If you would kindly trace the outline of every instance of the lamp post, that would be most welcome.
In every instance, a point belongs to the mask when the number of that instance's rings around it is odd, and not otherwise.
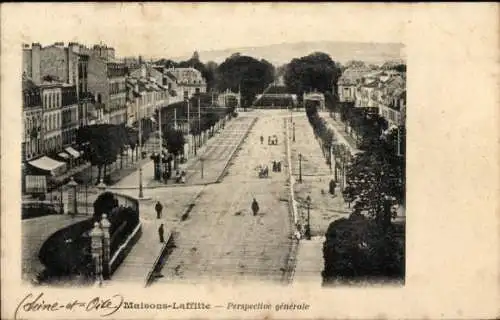
[[[307,209],[307,223],[305,233],[305,235],[308,240],[311,240],[311,234],[310,217],[310,211],[311,199],[309,195],[308,195],[306,199]]]
[[[60,214],[64,214],[64,210],[63,195],[63,188],[61,185],[60,190]]]
[[[77,197],[76,188],[79,184],[75,182],[73,177],[71,177],[70,180],[67,185],[69,186],[71,190],[68,194],[68,204],[70,208],[70,213],[73,217],[78,213],[77,210]]]
[[[202,157],[200,158],[201,168],[201,177],[203,180],[204,176],[204,160],[206,160]]]
[[[301,165],[302,159],[302,155],[303,154],[299,153],[299,183],[302,183],[302,172]]]

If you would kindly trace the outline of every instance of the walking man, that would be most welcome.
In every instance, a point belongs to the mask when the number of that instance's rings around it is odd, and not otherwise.
[[[253,215],[256,216],[259,210],[259,206],[255,198],[253,198],[253,202],[252,203],[251,208],[253,212]]]
[[[261,144],[263,144],[264,138],[261,134],[260,139]]]
[[[159,228],[158,231],[159,235],[160,243],[164,243],[164,224],[162,223]]]
[[[330,183],[329,184],[329,193],[333,195],[335,195],[335,192],[336,184],[334,180],[335,179],[331,179]]]
[[[157,219],[161,219],[163,206],[162,205],[158,200],[155,206],[155,210],[157,214]]]

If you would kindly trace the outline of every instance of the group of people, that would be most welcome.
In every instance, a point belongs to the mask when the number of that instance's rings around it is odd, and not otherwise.
[[[268,145],[277,145],[278,143],[278,139],[277,135],[271,135],[273,136],[268,136]],[[261,134],[260,139],[261,144],[263,144],[264,138]]]
[[[185,183],[186,178],[186,174],[185,171],[181,171],[177,170],[176,172],[175,181],[177,183]]]
[[[269,170],[267,165],[264,165],[260,167],[259,176],[261,178],[268,177],[269,175]]]

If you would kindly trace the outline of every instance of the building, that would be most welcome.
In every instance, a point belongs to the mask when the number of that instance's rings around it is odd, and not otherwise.
[[[364,67],[365,68],[352,68],[346,69],[338,80],[337,84],[337,88],[338,92],[339,102],[344,103],[354,103],[356,99],[356,94],[357,86],[362,77],[373,71],[368,68]]]
[[[205,80],[200,72],[194,68],[190,67],[188,68],[169,68],[164,71],[164,73],[170,74],[170,78],[172,76],[176,78],[177,89],[183,99],[187,99],[198,93],[206,93],[207,85]]]
[[[42,101],[39,87],[34,84],[34,82],[29,79],[24,78],[22,83],[23,97],[23,124],[22,147],[22,157],[23,161],[28,161],[42,155],[44,150],[42,136],[43,124],[44,118]]]
[[[42,130],[43,136],[43,150],[45,154],[50,153],[56,153],[62,150],[63,145],[62,142],[62,128],[61,124],[62,118],[62,90],[63,84],[60,82],[47,82],[40,84],[40,86],[43,108],[43,126]]]
[[[106,60],[99,56],[91,55],[88,64],[88,90],[92,93],[94,98],[96,111],[94,111],[94,116],[99,115],[102,117],[101,122],[113,124],[120,124],[127,122],[127,107],[126,98],[127,94],[126,79],[128,70],[123,62],[115,60],[110,57],[106,56]]]
[[[88,91],[88,65],[89,57],[94,52],[81,44],[70,42],[66,48],[63,42],[57,42],[52,45],[42,47],[38,42],[31,45],[23,44],[23,74],[29,78],[36,84],[41,84],[47,78],[76,86],[76,92],[78,103],[78,118],[81,125],[87,125],[89,112],[92,108],[93,101],[92,96]]]
[[[76,137],[77,131],[80,125],[79,118],[79,107],[76,86],[64,84],[61,89],[61,127],[62,147],[68,147],[76,143]]]
[[[138,119],[153,118],[155,111],[168,106],[169,102],[169,95],[167,87],[157,83],[155,78],[149,77],[146,68],[140,69],[136,76],[127,78],[127,113],[128,115],[127,122],[130,126],[136,123]]]

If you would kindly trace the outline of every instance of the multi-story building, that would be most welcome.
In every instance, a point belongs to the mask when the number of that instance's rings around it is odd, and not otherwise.
[[[175,77],[178,90],[183,99],[187,99],[198,93],[205,93],[207,88],[207,84],[200,71],[199,71],[194,68],[190,67],[191,68],[169,68],[164,71],[164,73],[169,73]]]
[[[40,90],[42,99],[43,111],[43,124],[42,129],[43,151],[45,153],[56,153],[62,151],[63,144],[62,143],[62,129],[61,125],[62,119],[62,92],[63,84],[59,82],[48,82],[40,84]]]
[[[404,74],[396,71],[386,70],[373,72],[366,68],[346,69],[338,81],[338,89],[339,99],[341,103],[353,103],[355,107],[376,111],[381,116],[386,119],[390,127],[397,127],[403,125],[405,120],[406,102],[406,82]]]
[[[23,73],[28,77],[36,84],[41,84],[47,76],[51,79],[76,86],[76,93],[78,101],[78,117],[81,125],[88,125],[88,115],[92,107],[93,97],[88,91],[88,66],[89,56],[93,51],[80,44],[71,41],[66,48],[63,42],[62,42],[57,42],[52,45],[42,47],[38,42],[31,45],[23,45]]]
[[[128,124],[133,124],[140,118],[152,118],[155,113],[155,111],[165,107],[169,104],[169,95],[167,87],[164,86],[156,82],[156,79],[152,77],[148,77],[147,69],[143,68],[136,76],[127,78],[127,85],[128,91],[127,95],[128,107]]]
[[[61,89],[62,102],[61,105],[61,126],[62,146],[67,147],[75,144],[76,140],[76,135],[79,125],[79,119],[78,117],[79,113],[79,109],[77,93],[76,86],[64,85]]]
[[[357,86],[362,77],[371,72],[370,68],[350,68],[345,70],[339,79],[337,83],[339,102],[344,103],[354,103],[356,99],[356,92]]]
[[[23,95],[23,121],[22,152],[23,161],[28,161],[43,154],[43,142],[42,138],[43,120],[43,110],[42,101],[39,88],[30,80],[25,78],[22,83]]]
[[[124,63],[110,58],[105,60],[98,56],[91,56],[88,65],[88,89],[94,96],[96,108],[102,110],[103,122],[114,124],[120,124],[127,122],[127,107],[126,98],[127,92],[126,83],[127,69]]]

